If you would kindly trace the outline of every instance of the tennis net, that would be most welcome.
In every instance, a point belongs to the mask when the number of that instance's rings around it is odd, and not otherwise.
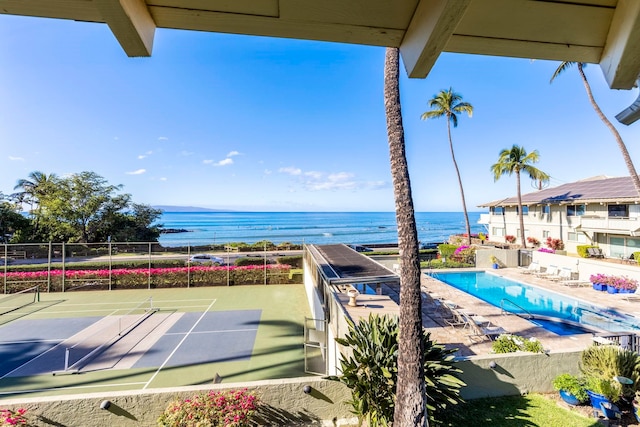
[[[35,286],[0,298],[0,316],[14,311],[39,301],[39,286]]]
[[[65,349],[64,370],[53,373],[76,373],[90,361],[104,350],[126,335],[147,319],[159,309],[154,307],[152,298],[148,298],[123,314],[115,314],[108,316],[109,320],[105,326],[94,334],[84,339]]]

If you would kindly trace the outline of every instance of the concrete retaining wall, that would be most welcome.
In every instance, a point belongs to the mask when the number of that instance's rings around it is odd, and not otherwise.
[[[348,426],[357,425],[357,421],[344,402],[350,398],[350,391],[341,383],[323,380],[317,376],[236,384],[218,384],[170,389],[150,390],[34,398],[6,399],[0,401],[0,407],[8,409],[26,408],[34,426],[46,426],[103,427],[119,426],[153,427],[169,402],[177,398],[183,399],[194,395],[201,391],[247,388],[256,391],[263,405],[260,415],[262,425],[282,426],[305,426],[309,425]],[[578,374],[578,363],[580,352],[565,353],[533,354],[527,353],[493,355],[468,359],[459,362],[464,372],[461,378],[468,384],[461,392],[463,399],[523,394],[529,392],[551,392],[553,378],[562,373]],[[100,409],[103,400],[108,400],[112,403],[108,410]],[[302,391],[306,384],[312,387],[311,393],[306,394]],[[495,367],[491,368],[491,362],[495,362]]]

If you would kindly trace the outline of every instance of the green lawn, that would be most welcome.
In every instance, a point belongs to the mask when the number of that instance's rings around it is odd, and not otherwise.
[[[538,394],[532,394],[524,396],[513,396],[497,398],[490,398],[476,399],[456,406],[446,413],[447,417],[439,426],[455,427],[464,426],[536,427],[588,427],[601,426],[595,418],[588,418],[578,413],[562,408],[554,401]]]

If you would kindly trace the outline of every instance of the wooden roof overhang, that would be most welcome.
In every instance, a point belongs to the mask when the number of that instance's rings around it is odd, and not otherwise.
[[[106,23],[128,56],[151,56],[155,28],[177,29],[290,38],[380,46],[399,47],[409,77],[425,78],[442,52],[450,52],[593,63],[599,64],[610,88],[631,89],[640,73],[640,1],[636,0],[315,0],[0,0],[0,13],[7,14]]]

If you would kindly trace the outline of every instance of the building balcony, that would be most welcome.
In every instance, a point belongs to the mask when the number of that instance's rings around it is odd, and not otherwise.
[[[640,235],[640,221],[635,217],[593,217],[581,216],[576,228],[577,230],[599,232],[604,233],[627,234],[633,236]]]

